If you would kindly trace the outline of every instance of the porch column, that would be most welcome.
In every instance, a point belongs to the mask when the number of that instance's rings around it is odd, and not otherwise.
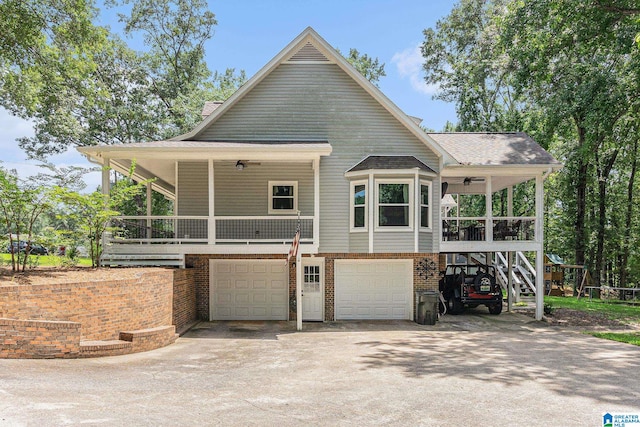
[[[508,276],[507,285],[508,290],[507,295],[507,311],[511,312],[513,303],[513,252],[509,251],[507,254],[507,261],[508,265],[507,272]]]
[[[102,194],[109,195],[110,193],[110,161],[109,159],[105,159],[101,172],[101,188]]]
[[[214,164],[213,159],[209,159],[208,164],[208,217],[209,215],[208,224],[208,244],[211,245],[215,244],[216,237],[215,216],[215,202],[214,195],[215,197],[214,178]]]
[[[541,320],[543,315],[544,295],[544,253],[544,236],[543,221],[544,209],[543,205],[544,201],[544,179],[542,175],[538,175],[536,178],[536,184],[535,209],[536,213],[535,230],[535,239],[538,249],[536,252],[536,309],[535,316],[536,320]]]
[[[109,196],[110,192],[110,161],[108,158],[104,160],[103,166],[101,172],[101,191],[103,195]],[[106,231],[102,235],[102,247],[106,249],[109,238]]]
[[[489,242],[493,241],[493,228],[492,189],[492,185],[491,178],[489,175],[485,180],[486,213],[485,234],[485,241]]]
[[[147,239],[152,239],[152,222],[150,218],[152,214],[152,191],[151,184],[149,181],[146,185],[146,212],[147,218],[146,222],[147,234]]]
[[[507,216],[512,218],[513,214],[513,188],[514,187],[511,186],[507,187]]]
[[[421,204],[422,200],[420,181],[417,169],[414,176],[414,202],[415,206],[414,211],[414,252],[417,253],[419,252],[419,236],[421,216]]]
[[[319,159],[313,159],[312,165],[314,176],[314,207],[313,230],[313,245],[319,247],[319,233],[320,199],[320,178]]]

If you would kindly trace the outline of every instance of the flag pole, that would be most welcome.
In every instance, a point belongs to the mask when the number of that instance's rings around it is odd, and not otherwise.
[[[298,247],[296,255],[296,306],[297,310],[296,315],[296,322],[297,330],[300,331],[302,330],[302,273],[301,252]],[[298,209],[297,214],[298,218],[297,219],[297,232],[301,234],[300,212]]]

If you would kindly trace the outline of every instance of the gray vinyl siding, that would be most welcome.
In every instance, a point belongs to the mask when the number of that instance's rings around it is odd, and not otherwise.
[[[237,171],[234,161],[214,163],[215,215],[222,216],[263,216],[268,215],[269,195],[269,181],[297,181],[298,187],[298,208],[303,216],[312,216],[314,212],[314,178],[311,163],[272,163],[262,162],[258,165],[249,163],[243,171]]]
[[[177,209],[177,215],[188,216],[208,216],[208,162],[186,162],[182,161],[178,163],[178,186]]]
[[[320,252],[343,252],[360,249],[361,242],[354,236],[354,247],[350,246],[349,219],[349,182],[344,176],[345,172],[368,155],[413,155],[435,170],[439,170],[438,157],[335,64],[282,64],[210,126],[194,137],[193,140],[233,140],[240,141],[263,140],[326,140],[333,146],[332,156],[320,158]],[[377,248],[414,249],[413,237],[403,233],[386,233],[376,235],[382,240]],[[222,201],[216,201],[216,213],[221,215]],[[398,242],[407,239],[407,244]]]
[[[349,252],[354,253],[368,253],[369,247],[369,232],[358,232],[356,233],[350,233],[349,238]]]
[[[414,231],[406,231],[390,232],[387,231],[383,232],[374,232],[374,253],[403,252],[415,252],[415,236]]]

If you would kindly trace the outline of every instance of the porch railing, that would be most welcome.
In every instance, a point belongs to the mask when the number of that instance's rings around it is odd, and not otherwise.
[[[239,242],[276,242],[291,241],[295,235],[298,221],[297,217],[285,216],[271,216],[267,217],[261,216],[215,216],[216,243]],[[301,233],[301,242],[309,242],[313,240],[313,217],[300,217]]]
[[[489,241],[489,235],[486,231],[487,217],[461,217],[449,218],[443,218],[442,229],[442,237],[443,241]],[[505,241],[509,240],[522,241],[531,241],[535,239],[535,217],[494,217],[492,220],[492,241]]]
[[[191,243],[206,244],[212,241],[216,244],[233,243],[274,243],[289,242],[293,240],[297,227],[298,221],[297,217],[287,216],[219,216],[212,218],[205,216],[120,216],[111,221],[111,233],[107,240],[111,243],[150,243],[154,244],[169,243]],[[301,243],[313,242],[314,217],[300,217]],[[210,229],[215,231],[215,236],[209,236]],[[209,222],[213,221],[213,230],[209,227]]]
[[[120,216],[111,221],[112,233],[110,242],[123,243],[143,243],[147,242],[154,243],[174,243],[178,242],[191,243],[206,243],[208,240],[208,217],[204,216]]]

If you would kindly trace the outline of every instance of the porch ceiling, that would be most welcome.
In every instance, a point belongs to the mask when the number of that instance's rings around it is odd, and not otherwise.
[[[454,194],[485,194],[487,178],[481,175],[474,175],[471,171],[469,175],[461,176],[442,176],[442,182],[448,182],[447,193]],[[515,176],[511,175],[501,176],[490,176],[492,192],[496,192],[517,184],[535,179],[535,174],[523,175]],[[469,180],[467,185],[465,185],[465,180]]]

